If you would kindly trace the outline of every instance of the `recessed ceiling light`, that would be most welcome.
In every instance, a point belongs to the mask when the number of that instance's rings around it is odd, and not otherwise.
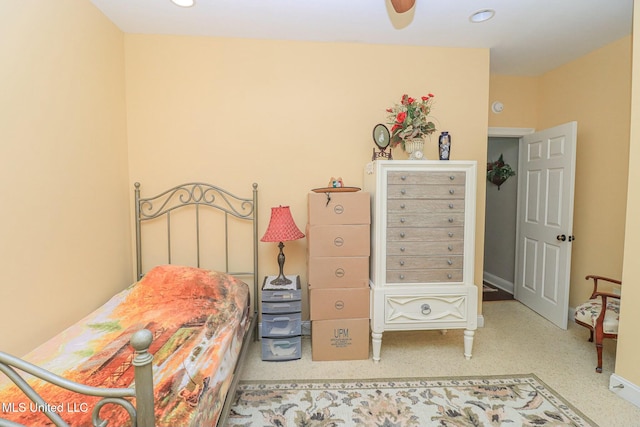
[[[183,7],[190,7],[194,5],[195,4],[195,0],[171,0],[172,2],[178,6]]]
[[[472,14],[469,19],[472,23],[479,23],[484,22],[490,19],[495,15],[495,11],[491,9],[483,9]]]

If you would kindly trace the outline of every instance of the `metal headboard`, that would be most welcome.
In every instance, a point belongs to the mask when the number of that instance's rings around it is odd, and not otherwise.
[[[247,275],[252,275],[254,280],[254,292],[258,287],[258,233],[257,214],[258,200],[257,183],[252,184],[253,190],[251,198],[241,198],[217,186],[198,182],[178,185],[155,196],[147,198],[140,198],[140,183],[135,182],[136,248],[137,280],[141,279],[144,275],[142,263],[142,222],[157,219],[164,216],[167,226],[167,263],[171,264],[172,255],[171,240],[171,213],[176,210],[188,206],[195,206],[196,252],[196,266],[200,267],[200,207],[210,208],[221,211],[224,217],[225,270],[228,274],[240,276]],[[253,272],[237,272],[229,271],[229,233],[228,222],[230,217],[252,222]],[[256,299],[257,294],[253,294]]]

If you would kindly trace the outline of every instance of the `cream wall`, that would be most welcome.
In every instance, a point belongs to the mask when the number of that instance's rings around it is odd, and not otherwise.
[[[490,109],[489,118],[489,127],[498,127],[536,128],[538,123],[538,107],[539,77],[529,77],[498,75],[492,74],[490,77],[490,104],[497,101],[502,102],[504,106],[504,110],[500,113],[493,113]]]
[[[640,215],[640,191],[635,187],[640,181],[640,87],[634,83],[631,94],[631,128],[629,158],[629,170],[626,221],[624,253],[624,265],[622,275],[623,284],[619,335],[616,360],[615,373],[636,385],[640,387],[640,369],[638,369],[638,355],[640,351],[640,312],[637,308],[640,300],[640,286],[636,285],[637,279],[640,275],[640,264],[638,260],[640,252],[640,225],[638,219]],[[640,82],[640,34],[634,32],[633,41],[633,63],[632,80],[636,83]],[[634,6],[634,28],[640,28],[640,9]],[[636,403],[639,398],[636,386]]]
[[[373,144],[371,134],[373,126],[385,120],[385,111],[405,93],[418,96],[431,92],[437,96],[433,112],[438,129],[451,131],[453,140],[452,159],[475,159],[482,166],[486,161],[489,52],[484,49],[423,48],[376,45],[267,41],[150,35],[125,35],[130,184],[140,180],[146,194],[153,194],[169,186],[186,181],[201,180],[216,183],[241,195],[248,194],[252,181],[260,184],[260,236],[265,232],[272,206],[289,205],[298,226],[304,231],[307,213],[306,198],[311,189],[326,186],[330,177],[342,177],[346,185],[362,187],[364,166],[371,159]],[[476,254],[476,283],[481,284],[484,217],[484,176],[479,175]],[[286,243],[286,274],[299,273],[306,280],[305,240]],[[276,244],[260,243],[260,275],[277,274]],[[437,158],[437,135],[426,145],[426,157]],[[394,157],[401,158],[405,153],[394,152]]]
[[[506,105],[502,114],[490,113],[488,126],[545,129],[574,120],[578,122],[573,235],[577,236],[572,248],[570,306],[575,307],[591,294],[591,285],[583,278],[588,274],[598,274],[621,278],[622,269],[628,166],[626,160],[629,149],[629,126],[631,78],[631,38],[630,35],[539,77],[491,76],[490,101],[501,100]]]
[[[632,186],[640,180],[640,108],[640,89],[632,81],[640,82],[640,69],[638,65],[640,36],[634,35],[617,41],[548,73],[533,79],[504,76],[492,76],[490,102],[499,98],[508,99],[505,103],[505,113],[510,107],[514,109],[509,120],[490,113],[489,126],[546,128],[575,119],[578,123],[578,134],[574,223],[574,233],[577,239],[573,245],[570,305],[574,307],[589,296],[592,289],[583,278],[588,274],[598,274],[621,278],[627,284],[624,288],[616,356],[616,374],[635,384],[640,384],[640,371],[637,363],[640,352],[640,313],[635,308],[640,300],[640,288],[633,285],[640,273],[640,266],[637,261],[640,250],[640,232],[637,219],[640,215],[640,193]],[[535,105],[537,121],[523,120],[531,105]],[[635,28],[640,24],[640,11],[636,8],[634,12]]]
[[[580,58],[540,77],[539,114],[538,128],[543,129],[574,120],[578,122],[573,234],[577,237],[572,248],[572,257],[570,306],[575,307],[590,296],[592,289],[592,284],[583,279],[587,274],[598,274],[617,278],[621,278],[624,244],[627,188],[630,116],[631,68],[631,37],[629,36]]]
[[[0,349],[20,356],[105,302],[109,296],[130,283],[131,260],[127,187],[128,172],[125,127],[124,38],[122,33],[87,1],[69,0],[22,0],[0,2],[0,94],[0,187],[2,206],[0,213]]]

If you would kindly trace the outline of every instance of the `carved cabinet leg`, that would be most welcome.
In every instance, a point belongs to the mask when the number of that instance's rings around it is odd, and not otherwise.
[[[468,330],[468,329],[464,331],[464,356],[467,360],[471,359],[472,355],[472,351],[473,343],[475,332],[474,330]]]
[[[382,332],[378,332],[372,331],[372,339],[373,361],[375,362],[379,362],[380,360],[381,347],[382,339]]]

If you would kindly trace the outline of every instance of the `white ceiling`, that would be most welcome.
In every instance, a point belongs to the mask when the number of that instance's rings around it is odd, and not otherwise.
[[[403,15],[395,14],[386,0],[196,0],[195,6],[186,9],[176,6],[168,0],[90,0],[125,33],[166,34],[291,40],[484,48],[490,48],[491,73],[508,75],[536,76],[555,68],[631,33],[633,0],[417,0],[415,8]],[[473,12],[487,8],[497,11],[493,20],[479,24],[470,23],[469,17]],[[388,58],[400,62],[399,58]]]

